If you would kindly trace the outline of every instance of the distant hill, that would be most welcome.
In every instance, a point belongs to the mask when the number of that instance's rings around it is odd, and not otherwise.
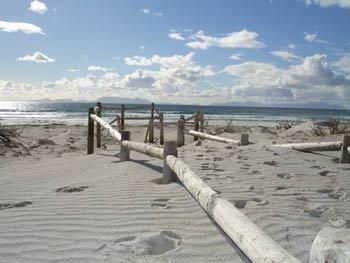
[[[244,107],[266,107],[287,108],[295,108],[314,109],[348,109],[338,104],[333,104],[325,102],[320,102],[300,103],[279,103],[265,104],[253,102],[228,102],[226,103],[214,103],[210,105],[217,106],[223,106]]]
[[[125,104],[150,104],[151,102],[147,100],[138,98],[131,98],[115,97],[103,96],[105,97],[101,97],[96,100],[97,101],[104,103]]]

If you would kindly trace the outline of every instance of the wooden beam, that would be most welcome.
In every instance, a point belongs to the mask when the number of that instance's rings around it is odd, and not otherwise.
[[[342,142],[341,153],[340,163],[350,163],[350,154],[348,150],[350,146],[350,134],[348,135],[344,134],[342,138]]]
[[[173,171],[168,165],[166,161],[166,156],[171,155],[177,157],[177,142],[175,141],[166,141],[164,145],[164,150],[163,169],[163,182],[164,184],[168,184],[176,181],[176,175]]]
[[[317,151],[339,151],[341,148],[342,142],[340,141],[336,141],[332,142],[319,142],[301,143],[281,144],[272,144],[271,147],[289,148],[297,150],[306,152]]]
[[[96,127],[96,147],[99,148],[101,147],[102,134],[101,133],[101,127],[100,123],[97,122]],[[101,102],[97,102],[97,112],[95,112],[96,115],[101,118],[102,105]]]
[[[164,117],[163,113],[159,113],[159,121],[160,137],[160,145],[163,145],[164,143]]]
[[[251,221],[230,202],[221,197],[218,193],[213,190],[194,173],[187,164],[172,155],[166,156],[166,163],[176,174],[178,179],[191,194],[193,197],[207,213],[220,227],[228,236],[252,262],[277,263],[301,263],[292,256]]]
[[[249,134],[245,133],[242,133],[241,136],[240,141],[240,145],[243,146],[248,145],[249,143]]]
[[[202,112],[200,114],[200,132],[204,132],[204,116]]]
[[[184,145],[185,143],[185,121],[183,116],[182,115],[178,121],[177,126],[177,147],[180,147]]]
[[[155,107],[153,102],[151,105],[151,111],[149,130],[149,143],[154,143],[154,109]]]
[[[117,131],[105,121],[97,116],[92,114],[91,113],[91,118],[97,122],[99,122],[103,128],[104,127],[107,130],[110,135],[118,141],[121,141],[121,136],[120,132]]]
[[[125,106],[123,103],[121,106],[121,123],[120,130],[124,130],[125,128]]]
[[[194,126],[194,131],[197,131],[198,133],[199,129],[199,112],[197,109],[195,113]],[[198,136],[195,135],[194,137],[194,141],[197,141],[198,140]]]
[[[87,154],[93,154],[94,152],[94,120],[92,117],[94,113],[94,108],[89,108],[88,115],[88,128],[87,145]]]
[[[216,136],[205,133],[198,132],[196,131],[191,130],[186,133],[193,136],[195,136],[206,139],[220,142],[225,143],[230,143],[239,145],[240,141],[227,138],[223,137]]]
[[[164,158],[163,152],[165,151],[161,148],[149,145],[144,143],[128,141],[122,141],[122,145],[125,147],[128,147],[129,149],[140,153],[145,154],[149,156],[154,157],[161,160]]]

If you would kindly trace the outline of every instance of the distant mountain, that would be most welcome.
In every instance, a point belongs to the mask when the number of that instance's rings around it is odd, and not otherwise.
[[[97,101],[104,103],[125,104],[150,104],[151,102],[145,99],[135,98],[129,98],[117,97],[103,96],[105,97],[101,97],[96,100]]]
[[[217,106],[223,106],[244,107],[266,107],[287,108],[295,108],[314,109],[348,109],[338,104],[334,104],[325,102],[319,102],[299,103],[278,103],[266,104],[254,102],[248,102],[250,101],[246,102],[237,102],[217,103],[212,104],[210,105]]]

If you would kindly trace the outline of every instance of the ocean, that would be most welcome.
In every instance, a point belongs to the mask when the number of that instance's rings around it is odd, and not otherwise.
[[[350,110],[311,109],[283,108],[255,107],[206,106],[189,105],[155,105],[159,111],[164,112],[165,121],[175,121],[182,114],[189,117],[197,109],[203,112],[206,118],[210,120],[232,120],[236,123],[245,123],[267,125],[274,125],[283,121],[299,122],[307,120],[316,120],[323,121],[335,118],[346,121],[350,121]],[[0,123],[7,125],[17,124],[52,123],[87,124],[88,107],[94,107],[94,103],[84,103],[74,102],[70,103],[54,102],[33,102],[11,101],[0,101]],[[127,110],[127,116],[149,116],[150,109],[150,105],[145,105],[144,109]],[[111,119],[116,116],[117,112],[109,111],[103,111],[103,117],[107,119]],[[119,104],[103,104],[110,106],[119,106]],[[127,107],[136,105],[126,105]]]

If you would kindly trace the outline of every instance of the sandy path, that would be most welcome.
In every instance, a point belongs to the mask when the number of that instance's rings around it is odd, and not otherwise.
[[[160,185],[155,182],[161,177],[159,161],[134,153],[132,155],[136,162],[119,163],[118,158],[111,156],[111,152],[105,151],[100,154],[89,156],[65,157],[53,160],[42,160],[30,165],[29,160],[14,163],[10,166],[0,168],[0,222],[0,248],[1,262],[243,262],[239,254],[214,225],[185,189],[177,184]],[[62,188],[67,186],[76,188]]]

